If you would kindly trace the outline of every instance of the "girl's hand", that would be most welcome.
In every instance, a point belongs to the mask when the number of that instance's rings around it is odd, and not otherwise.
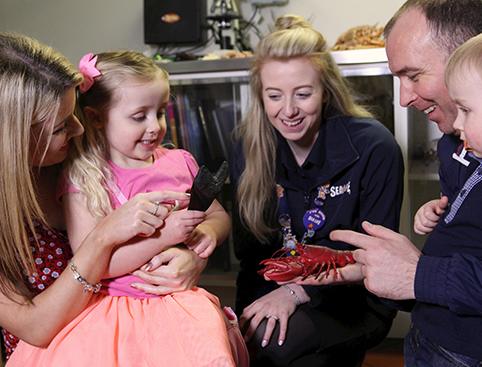
[[[206,259],[213,253],[217,246],[217,238],[216,233],[211,227],[207,226],[198,226],[192,233],[191,235],[185,242],[188,248],[192,250],[196,253],[202,258]]]
[[[186,210],[172,211],[165,220],[166,224],[161,233],[161,237],[163,235],[169,236],[170,240],[173,244],[183,243],[191,237],[193,232],[198,225],[204,221],[206,217],[205,213],[201,211]]]
[[[125,243],[132,238],[136,236],[143,236],[148,237],[154,234],[158,228],[164,225],[164,220],[168,214],[169,209],[161,203],[168,201],[181,200],[185,200],[189,197],[184,193],[165,191],[138,194],[116,210],[113,211],[101,219],[94,228],[90,231],[89,236],[98,236],[103,239],[103,243],[114,247]],[[76,200],[78,195],[72,195]]]
[[[425,235],[431,232],[438,222],[441,216],[445,211],[448,205],[448,196],[443,196],[439,199],[431,200],[420,207],[417,212],[414,219],[414,232],[421,235]]]
[[[297,305],[297,300],[308,302],[309,299],[305,292],[301,289],[306,299],[300,299],[304,296],[298,295],[298,298],[294,297],[286,287],[279,287],[255,301],[244,309],[240,319],[240,326],[241,330],[245,330],[244,335],[246,343],[251,338],[263,320],[267,319],[266,327],[262,342],[262,347],[268,345],[277,321],[280,325],[278,345],[282,345],[286,338],[286,334],[288,326],[288,318],[295,312]],[[297,285],[291,285],[292,289]]]
[[[172,247],[153,257],[150,262],[132,274],[147,282],[145,283],[134,283],[130,285],[135,288],[148,293],[159,295],[164,295],[176,292],[190,289],[196,285],[202,272],[207,264],[207,260],[201,258],[194,252],[185,248],[177,247]]]
[[[213,202],[206,212],[206,220],[199,224],[188,239],[184,242],[187,246],[198,254],[201,258],[207,258],[212,254],[216,247],[220,245],[229,235],[231,228],[231,221],[229,216],[221,205],[216,199]]]

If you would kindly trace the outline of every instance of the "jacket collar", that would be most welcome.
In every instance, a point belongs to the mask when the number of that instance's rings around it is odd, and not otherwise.
[[[320,125],[320,131],[313,147],[306,161],[303,166],[308,162],[315,165],[319,168],[319,175],[313,183],[313,187],[326,183],[345,169],[359,159],[359,153],[355,147],[346,125],[352,122],[352,118],[345,116],[341,114],[333,108],[329,108],[325,113],[322,121]],[[277,132],[278,139],[277,160],[277,182],[286,187],[291,187],[290,182],[289,175],[296,174],[298,168],[293,155],[285,139]]]

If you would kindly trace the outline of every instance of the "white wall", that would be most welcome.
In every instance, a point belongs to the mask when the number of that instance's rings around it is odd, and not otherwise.
[[[76,62],[84,54],[89,51],[98,52],[110,49],[134,49],[142,51],[146,47],[143,43],[143,0],[0,0],[0,31],[16,31],[36,38],[54,47],[66,55],[71,61]]]
[[[277,16],[289,13],[301,15],[310,20],[315,27],[324,35],[330,45],[334,44],[339,35],[351,27],[366,24],[372,25],[376,24],[383,26],[395,12],[406,0],[307,0],[290,0],[285,6],[268,7],[261,10],[267,24],[272,23]],[[241,3],[241,9],[247,18],[250,13],[250,5],[246,0]]]
[[[58,49],[75,62],[87,51],[98,52],[110,49],[132,49],[144,51],[146,47],[143,42],[143,0],[0,0],[0,30],[21,32],[47,43]],[[377,23],[382,26],[405,0],[290,0],[287,5],[262,8],[260,12],[264,20],[260,25],[261,31],[266,31],[268,26],[276,16],[288,13],[295,13],[310,19],[316,28],[324,34],[331,45],[341,33],[352,26]],[[246,0],[240,0],[240,11],[245,19],[249,19],[252,13],[251,4]],[[257,37],[251,36],[252,44],[257,41]]]

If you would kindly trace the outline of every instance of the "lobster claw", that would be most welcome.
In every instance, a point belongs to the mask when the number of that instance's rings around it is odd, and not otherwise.
[[[265,278],[265,279],[277,282],[283,282],[291,280],[302,275],[304,271],[304,268],[302,264],[291,260],[293,258],[287,257],[282,258],[274,259],[269,259],[263,260],[260,264],[266,267],[257,272]]]

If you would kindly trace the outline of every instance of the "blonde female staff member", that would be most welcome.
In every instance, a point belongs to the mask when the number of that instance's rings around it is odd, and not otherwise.
[[[236,209],[234,213],[234,235],[236,254],[240,258],[241,268],[237,282],[237,310],[246,329],[245,338],[249,340],[253,366],[359,366],[367,348],[379,342],[389,330],[394,313],[382,304],[378,298],[368,293],[361,284],[326,287],[290,284],[282,286],[266,281],[257,273],[259,262],[283,246],[304,238],[307,243],[341,250],[352,249],[347,244],[330,241],[329,234],[333,229],[350,228],[359,231],[362,220],[370,220],[397,230],[402,197],[403,165],[401,154],[392,134],[363,108],[356,104],[327,49],[325,39],[302,18],[295,16],[283,16],[276,21],[276,30],[264,38],[258,46],[251,72],[251,90],[252,100],[249,112],[239,131],[239,141],[231,164],[232,177],[236,190]],[[319,220],[310,224],[309,216],[314,213]]]

